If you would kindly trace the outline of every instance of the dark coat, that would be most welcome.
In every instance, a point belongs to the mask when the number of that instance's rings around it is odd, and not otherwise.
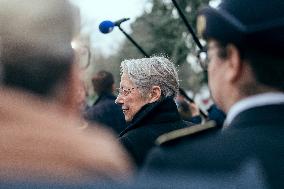
[[[109,127],[115,131],[118,134],[126,128],[126,125],[123,113],[121,108],[119,105],[115,104],[115,100],[116,98],[113,94],[107,93],[103,93],[105,94],[100,95],[92,107],[89,108],[86,113],[85,118],[90,121],[100,123]]]
[[[180,137],[163,143],[160,147],[155,149],[150,153],[143,172],[143,175],[153,172],[181,173],[186,173],[190,175],[194,175],[201,174],[203,179],[207,176],[222,178],[226,183],[225,177],[234,173],[237,175],[244,175],[247,169],[249,178],[254,178],[259,177],[264,179],[254,179],[250,182],[263,182],[272,188],[283,188],[284,186],[284,134],[284,104],[278,105],[268,105],[260,107],[252,108],[242,112],[234,118],[231,125],[219,132],[205,131]]]
[[[164,100],[150,104],[145,105],[134,117],[132,121],[128,125],[126,129],[120,134],[120,141],[125,147],[133,158],[136,163],[138,167],[141,166],[149,150],[155,145],[155,141],[157,137],[167,132],[185,127],[186,123],[182,121],[179,114],[175,103],[172,98],[166,98]]]

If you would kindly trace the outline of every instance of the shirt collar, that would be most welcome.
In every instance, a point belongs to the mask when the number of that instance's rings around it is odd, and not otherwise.
[[[252,96],[246,98],[239,101],[232,106],[229,111],[227,115],[226,119],[224,123],[224,128],[228,127],[237,115],[245,110],[252,108],[266,105],[270,105],[284,103],[284,93],[276,92],[271,92],[269,93],[265,93]]]

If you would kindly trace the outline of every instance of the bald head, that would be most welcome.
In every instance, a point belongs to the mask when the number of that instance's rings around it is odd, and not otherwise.
[[[1,39],[0,44],[1,63],[3,74],[3,83],[9,86],[16,87],[29,90],[29,91],[43,95],[49,95],[56,84],[67,76],[73,57],[73,51],[71,47],[71,41],[78,27],[75,17],[80,15],[76,13],[76,9],[72,6],[68,0],[27,0],[23,1],[19,0],[0,0],[0,35]]]
[[[75,16],[74,7],[66,0],[27,0],[23,1],[19,0],[0,0],[0,26],[1,24],[0,32],[2,40],[11,44],[28,44],[36,49],[37,48],[44,49],[46,53],[60,54],[65,53],[68,47],[70,47],[70,41],[72,40],[75,30]]]

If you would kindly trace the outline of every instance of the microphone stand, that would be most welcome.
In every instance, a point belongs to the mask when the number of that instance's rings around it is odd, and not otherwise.
[[[177,0],[172,0],[172,1],[178,12],[183,21],[186,26],[188,30],[192,36],[195,42],[201,51],[202,49],[203,51],[203,47],[200,42],[193,30],[186,18],[184,14],[176,1]],[[184,96],[188,101],[189,99],[189,101],[194,103],[193,99],[189,98],[189,96],[185,93],[186,92],[182,90],[184,89],[179,88],[179,90],[180,94]],[[208,118],[208,114],[206,114],[203,110],[199,109],[200,113],[203,117],[207,119]]]
[[[149,58],[150,56],[144,51],[142,47],[135,42],[133,38],[129,35],[121,28],[120,24],[116,26],[120,29],[120,30],[133,44],[145,57]]]
[[[177,3],[176,0],[172,0],[172,1],[178,12],[184,23],[191,34],[193,38],[200,50],[204,49],[203,48],[203,47],[200,42],[193,30],[189,23],[188,22],[186,18],[181,9]]]

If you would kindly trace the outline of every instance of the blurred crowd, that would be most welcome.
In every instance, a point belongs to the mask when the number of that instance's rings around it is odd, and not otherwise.
[[[206,7],[200,10],[197,20],[197,32],[208,44],[203,50],[208,59],[200,60],[204,73],[208,74],[209,86],[214,103],[208,110],[204,111],[187,94],[179,85],[178,73],[174,63],[167,58],[160,56],[137,59],[126,59],[121,62],[121,78],[118,89],[112,73],[101,69],[92,76],[92,87],[97,97],[96,101],[90,105],[86,104],[87,90],[80,77],[82,71],[78,65],[79,54],[70,44],[79,32],[79,9],[67,0],[28,0],[24,2],[17,0],[0,0],[0,155],[0,184],[5,188],[79,188],[235,188],[284,188],[284,143],[283,138],[284,124],[284,59],[282,51],[284,47],[284,3],[280,0],[274,0],[268,3],[264,0],[222,0],[218,8]]]

